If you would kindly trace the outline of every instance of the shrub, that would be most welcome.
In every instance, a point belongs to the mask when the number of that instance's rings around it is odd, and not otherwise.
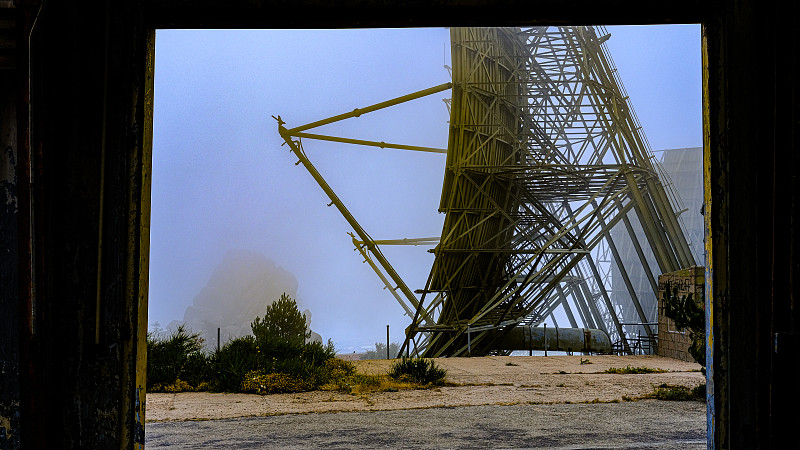
[[[443,384],[446,374],[446,370],[439,368],[431,359],[417,358],[403,358],[395,363],[394,363],[389,373],[390,377],[400,381],[408,381],[421,384]]]
[[[302,358],[315,365],[321,365],[330,360],[335,358],[336,352],[333,342],[330,339],[326,345],[324,345],[320,342],[312,342],[303,346],[302,351]]]
[[[352,363],[335,360],[336,351],[331,340],[325,345],[319,342],[304,343],[302,332],[299,339],[286,338],[284,334],[269,331],[268,326],[272,321],[270,311],[287,311],[287,304],[294,305],[294,301],[284,295],[274,309],[269,308],[264,320],[257,319],[253,323],[253,331],[259,331],[258,336],[246,336],[231,340],[211,355],[202,352],[202,339],[181,326],[171,336],[164,338],[154,332],[147,336],[148,351],[147,384],[149,391],[178,392],[205,389],[228,392],[246,391],[263,393],[292,392],[315,389],[335,378],[342,378],[354,375],[355,369]]]
[[[636,367],[628,366],[624,368],[619,368],[611,367],[605,371],[605,373],[616,374],[634,374],[657,373],[663,373],[668,371],[661,369],[654,369],[646,367]]]
[[[343,360],[336,358],[331,358],[325,362],[325,368],[332,380],[342,379],[354,375],[356,370],[354,365],[352,362]]]
[[[263,374],[278,373],[283,373],[303,380],[308,389],[316,388],[330,380],[331,376],[325,364],[335,358],[335,348],[330,340],[327,345],[316,342],[301,344],[294,342],[267,339],[258,341],[257,346],[257,367]]]
[[[189,354],[184,366],[184,370],[181,372],[180,379],[184,380],[196,390],[203,390],[200,388],[208,386],[213,377],[212,357],[200,351]]]
[[[336,390],[346,392],[353,395],[359,395],[377,391],[390,392],[397,392],[402,389],[416,389],[420,387],[419,384],[412,383],[408,381],[402,381],[396,380],[385,374],[372,374],[355,373],[341,378],[335,378],[329,383],[321,387],[323,390]]]
[[[152,391],[168,386],[182,386],[187,383],[193,387],[209,380],[211,375],[208,366],[207,358],[202,351],[202,340],[198,333],[193,333],[181,325],[176,331],[167,337],[163,337],[154,333],[147,333],[147,384],[148,390]],[[179,379],[184,380],[184,384],[176,383]]]
[[[283,373],[265,373],[259,370],[247,372],[243,379],[241,390],[245,392],[260,394],[289,393],[301,392],[310,389],[305,380]]]
[[[212,355],[211,360],[214,381],[213,386],[215,390],[227,392],[238,392],[247,373],[258,369],[259,355],[255,339],[251,336],[244,336],[230,341]]]
[[[173,383],[169,384],[157,384],[152,387],[152,392],[164,392],[168,393],[187,392],[191,392],[195,390],[195,388],[185,381],[180,379],[176,379]]]

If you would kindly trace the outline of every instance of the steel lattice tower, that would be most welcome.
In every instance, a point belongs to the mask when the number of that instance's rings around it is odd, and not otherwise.
[[[280,125],[281,134],[355,229],[354,243],[412,317],[404,346],[429,357],[499,352],[493,344],[512,328],[522,325],[535,326],[562,307],[572,327],[598,328],[609,333],[624,351],[630,351],[619,308],[609,298],[608,264],[615,263],[625,271],[609,231],[618,223],[624,223],[655,291],[655,270],[664,273],[695,265],[675,211],[681,208],[676,197],[667,192],[659,177],[660,173],[604,43],[609,36],[603,27],[538,27],[525,29],[509,28],[451,28],[452,83],[289,130]],[[428,282],[417,298],[397,275],[380,252],[378,246],[357,223],[306,158],[299,137],[417,150],[437,150],[308,134],[304,130],[452,88],[446,167],[440,204],[445,219]],[[623,275],[642,326],[648,336],[654,335],[627,276]],[[639,243],[627,215],[636,214],[647,241]],[[641,246],[649,246],[659,267],[648,267]]]

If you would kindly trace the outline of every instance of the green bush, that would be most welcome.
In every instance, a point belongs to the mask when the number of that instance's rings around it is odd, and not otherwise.
[[[259,354],[255,339],[251,336],[244,336],[230,341],[212,355],[211,360],[213,375],[213,389],[226,392],[238,392],[246,373],[259,369]]]
[[[355,375],[356,371],[354,364],[352,362],[343,360],[336,358],[331,358],[325,362],[325,368],[332,380],[336,380],[341,379]]]
[[[417,358],[403,358],[393,364],[389,374],[392,378],[402,381],[407,381],[422,384],[434,384],[438,385],[443,384],[446,374],[446,370],[439,368],[431,359]]]
[[[189,354],[180,377],[180,379],[185,381],[196,389],[203,385],[207,385],[211,382],[213,375],[212,356],[199,351]]]
[[[202,383],[209,381],[211,373],[208,369],[207,357],[202,351],[202,340],[198,333],[193,333],[181,324],[176,331],[167,337],[163,337],[154,333],[147,333],[147,386],[150,391],[160,386],[187,386],[196,387]],[[176,383],[177,379],[184,380],[183,384]]]
[[[309,388],[315,388],[329,381],[330,375],[326,368],[326,362],[335,358],[335,349],[331,341],[326,345],[316,342],[305,344],[287,341],[268,339],[262,339],[257,342],[257,369],[263,374],[276,373],[283,373],[303,380]]]
[[[171,335],[165,338],[155,333],[147,334],[148,352],[147,385],[149,391],[177,392],[204,389],[236,393],[241,391],[267,393],[316,389],[337,377],[345,377],[355,372],[354,367],[334,362],[336,351],[330,339],[327,345],[317,342],[305,343],[305,319],[297,312],[294,300],[284,295],[280,300],[269,307],[263,320],[258,318],[252,324],[254,335],[233,339],[209,356],[202,351],[202,338],[181,326]]]

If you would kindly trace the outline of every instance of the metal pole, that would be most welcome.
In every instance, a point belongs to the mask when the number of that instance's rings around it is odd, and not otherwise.
[[[389,327],[388,323],[386,327],[387,335],[387,342],[386,348],[387,354],[387,359],[390,359],[390,342]]]
[[[548,347],[547,342],[547,325],[545,322],[544,327],[544,356],[547,356],[547,351]]]
[[[469,326],[467,328],[468,346],[468,356],[471,356],[471,330]]]
[[[217,341],[217,351],[221,350],[220,349],[220,329],[218,326]]]

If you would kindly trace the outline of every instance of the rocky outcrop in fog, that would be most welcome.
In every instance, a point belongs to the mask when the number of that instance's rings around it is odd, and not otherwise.
[[[183,321],[173,321],[167,328],[171,330],[183,323],[194,332],[201,334],[209,351],[216,348],[217,340],[217,328],[221,328],[221,343],[242,336],[251,334],[251,322],[258,316],[263,316],[268,305],[279,298],[284,293],[297,300],[298,307],[302,309],[302,304],[296,296],[298,283],[294,275],[263,255],[245,250],[229,250],[214,271],[206,285],[193,299],[193,304],[186,308]],[[304,312],[307,325],[310,330],[311,313],[307,308]],[[321,340],[320,335],[312,332],[312,340]]]

